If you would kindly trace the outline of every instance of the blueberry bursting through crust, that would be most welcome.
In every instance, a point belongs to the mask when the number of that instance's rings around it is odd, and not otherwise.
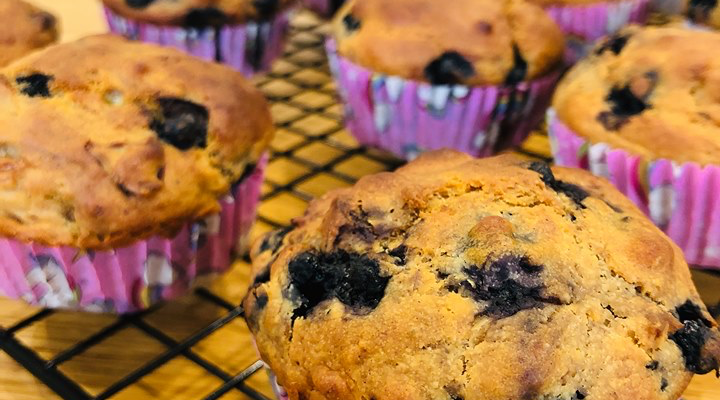
[[[51,97],[49,86],[49,84],[53,79],[53,77],[39,73],[16,77],[16,82],[20,87],[21,93],[30,97],[43,97],[47,98]]]
[[[159,111],[155,113],[150,123],[150,128],[155,131],[159,138],[165,142],[181,150],[188,150],[194,147],[203,148],[207,146],[207,140],[209,116],[209,112],[205,107],[187,100],[169,97],[162,97],[156,100],[159,107]]]
[[[669,338],[681,349],[685,362],[686,368],[690,371],[697,374],[706,374],[713,370],[717,371],[720,367],[720,361],[709,354],[705,354],[705,347],[709,340],[713,340],[717,341],[716,346],[720,346],[720,339],[714,337],[711,329],[712,325],[710,321],[704,317],[699,306],[689,301],[676,308],[675,314],[679,321],[683,323],[683,327],[674,333],[670,334]]]
[[[458,84],[475,75],[475,70],[472,64],[458,52],[454,51],[448,51],[443,54],[428,64],[424,71],[424,75],[429,82],[434,85],[445,85]]]
[[[390,277],[385,277],[381,275],[378,262],[364,255],[350,253],[343,250],[337,250],[331,253],[306,252],[299,255],[289,263],[289,274],[293,292],[299,304],[294,310],[292,320],[307,317],[317,305],[326,300],[335,298],[350,308],[353,312],[360,313],[376,308],[384,296]]]

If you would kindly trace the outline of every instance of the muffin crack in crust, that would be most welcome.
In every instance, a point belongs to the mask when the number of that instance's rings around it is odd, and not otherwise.
[[[0,71],[0,124],[9,127],[0,136],[0,235],[51,246],[66,246],[95,250],[119,247],[154,235],[171,236],[188,221],[202,218],[219,210],[219,198],[248,173],[248,168],[257,163],[272,136],[272,122],[263,96],[237,73],[226,67],[197,60],[176,50],[131,42],[112,36],[94,36],[72,43],[52,47],[18,61]]]
[[[257,241],[252,253],[256,278],[244,301],[245,315],[264,360],[273,368],[292,399],[579,399],[629,398],[647,400],[677,400],[693,374],[717,369],[720,334],[695,290],[681,252],[626,199],[605,182],[582,171],[554,168],[509,157],[479,160],[451,151],[429,153],[397,171],[363,178],[353,187],[332,192],[313,202],[304,216],[295,220],[292,228]]]

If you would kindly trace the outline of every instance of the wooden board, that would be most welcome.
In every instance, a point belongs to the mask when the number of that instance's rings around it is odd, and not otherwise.
[[[271,223],[283,224],[303,212],[309,198],[323,193],[329,189],[349,185],[348,180],[386,169],[386,156],[379,153],[356,152],[357,144],[338,124],[342,109],[333,100],[333,85],[329,79],[320,47],[322,28],[305,30],[295,35],[289,47],[289,55],[275,66],[273,77],[256,79],[263,91],[273,100],[273,116],[281,128],[271,146],[278,156],[269,165],[264,194],[293,183],[294,190],[280,192],[267,199],[260,208],[261,221],[256,225],[255,234],[271,229]],[[133,326],[120,331],[61,366],[60,370],[78,383],[91,394],[97,394],[126,374],[167,350],[165,346]],[[198,400],[219,387],[223,383],[184,357],[178,357],[112,398],[133,400],[163,398]],[[22,343],[35,350],[41,357],[49,359],[71,346],[115,322],[115,317],[61,312],[20,331],[17,336]],[[226,310],[194,296],[187,296],[179,301],[168,304],[143,319],[148,325],[165,333],[172,339],[180,341],[225,314]],[[255,360],[246,327],[237,319],[193,346],[192,351],[235,374]],[[58,14],[63,24],[63,41],[106,30],[96,0],[32,0]],[[24,400],[57,399],[55,395],[5,354],[0,353],[0,400]],[[248,278],[248,266],[239,261],[231,272],[211,285],[210,290],[236,305],[242,297]],[[709,375],[696,377],[686,394],[686,400],[720,400],[720,381]],[[9,327],[38,311],[19,302],[0,300],[0,327]],[[716,304],[720,299],[720,277],[698,272],[695,277],[707,303]],[[525,149],[542,154],[549,154],[546,137],[535,135],[524,145]],[[264,374],[256,374],[249,384],[270,395]],[[313,26],[318,22],[305,14],[294,24],[302,29]],[[246,399],[243,395],[236,391],[226,394],[222,399]]]

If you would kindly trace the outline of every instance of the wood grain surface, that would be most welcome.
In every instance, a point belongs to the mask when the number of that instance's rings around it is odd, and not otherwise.
[[[268,221],[282,225],[303,211],[309,198],[349,183],[340,177],[355,178],[385,169],[381,154],[368,157],[360,153],[345,157],[338,148],[355,149],[358,145],[337,123],[342,110],[334,101],[326,68],[316,68],[323,56],[319,47],[303,48],[305,44],[321,43],[321,31],[300,31],[289,46],[289,55],[274,67],[275,78],[261,78],[256,80],[268,97],[284,99],[273,104],[273,115],[281,127],[271,148],[279,155],[269,165],[264,193],[294,182],[295,191],[279,193],[265,200],[259,211],[265,222],[258,222],[255,234],[271,229]],[[92,394],[99,393],[123,376],[167,350],[166,346],[133,326],[124,329],[60,366],[60,370]],[[199,400],[223,383],[184,357],[178,357],[112,398],[133,400],[152,399]],[[69,347],[115,322],[113,316],[59,312],[17,333],[20,341],[46,359],[50,359]],[[144,323],[167,334],[170,339],[180,341],[225,314],[226,310],[195,296],[189,296],[168,304],[142,319]],[[192,351],[232,373],[238,373],[256,359],[247,330],[241,321],[235,320],[192,347]],[[64,40],[71,40],[89,34],[104,32],[105,26],[98,2],[94,0],[31,0],[60,16]],[[5,354],[0,351],[0,400],[23,400],[58,399],[55,395]],[[248,277],[248,266],[239,261],[230,272],[210,285],[210,290],[236,305],[243,295]],[[720,400],[720,381],[707,374],[694,379],[685,396],[687,400]],[[10,327],[39,310],[14,301],[0,300],[0,327]],[[696,281],[708,304],[720,303],[720,277],[695,271]],[[546,137],[534,135],[523,147],[539,154],[549,154]],[[248,384],[270,395],[265,376],[257,373]],[[245,399],[245,395],[233,390],[221,399]],[[303,14],[299,26],[316,24],[312,17]],[[323,141],[311,141],[297,132],[323,137]],[[329,165],[327,170],[311,173],[312,165]],[[314,114],[307,110],[322,110]]]

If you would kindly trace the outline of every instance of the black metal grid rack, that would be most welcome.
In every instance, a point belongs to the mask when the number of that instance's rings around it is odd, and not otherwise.
[[[243,311],[239,304],[238,289],[230,296],[226,290],[215,291],[212,287],[198,289],[186,299],[194,308],[210,306],[220,311],[202,322],[201,326],[179,329],[190,334],[168,333],[167,329],[178,321],[165,323],[161,315],[166,304],[142,313],[106,319],[95,329],[94,325],[78,333],[78,340],[59,350],[52,352],[27,345],[22,335],[40,322],[57,318],[61,320],[66,313],[47,310],[40,311],[8,328],[0,328],[0,348],[63,399],[107,399],[121,394],[178,359],[192,363],[200,375],[211,375],[216,383],[209,391],[198,393],[196,398],[212,400],[234,394],[240,398],[267,399],[267,387],[263,393],[250,383],[264,365],[259,361],[250,361],[234,370],[195,349],[198,344],[233,324],[241,325]],[[261,232],[288,224],[290,218],[301,213],[309,200],[331,187],[348,186],[364,174],[397,168],[401,162],[383,153],[361,147],[344,131],[341,122],[342,110],[335,100],[335,91],[329,73],[323,47],[324,26],[315,18],[304,12],[293,20],[289,44],[283,59],[277,62],[272,73],[255,81],[270,99],[279,135],[273,143],[256,229]],[[109,342],[120,333],[130,329],[142,338],[136,346],[160,347],[158,351],[139,362],[137,366],[114,377],[107,384],[90,388],[83,382],[82,375],[87,372],[70,374],[63,371],[63,366]],[[517,151],[529,157],[548,159],[546,139],[535,134]],[[110,368],[114,360],[104,360],[101,352],[93,365],[97,368]]]

